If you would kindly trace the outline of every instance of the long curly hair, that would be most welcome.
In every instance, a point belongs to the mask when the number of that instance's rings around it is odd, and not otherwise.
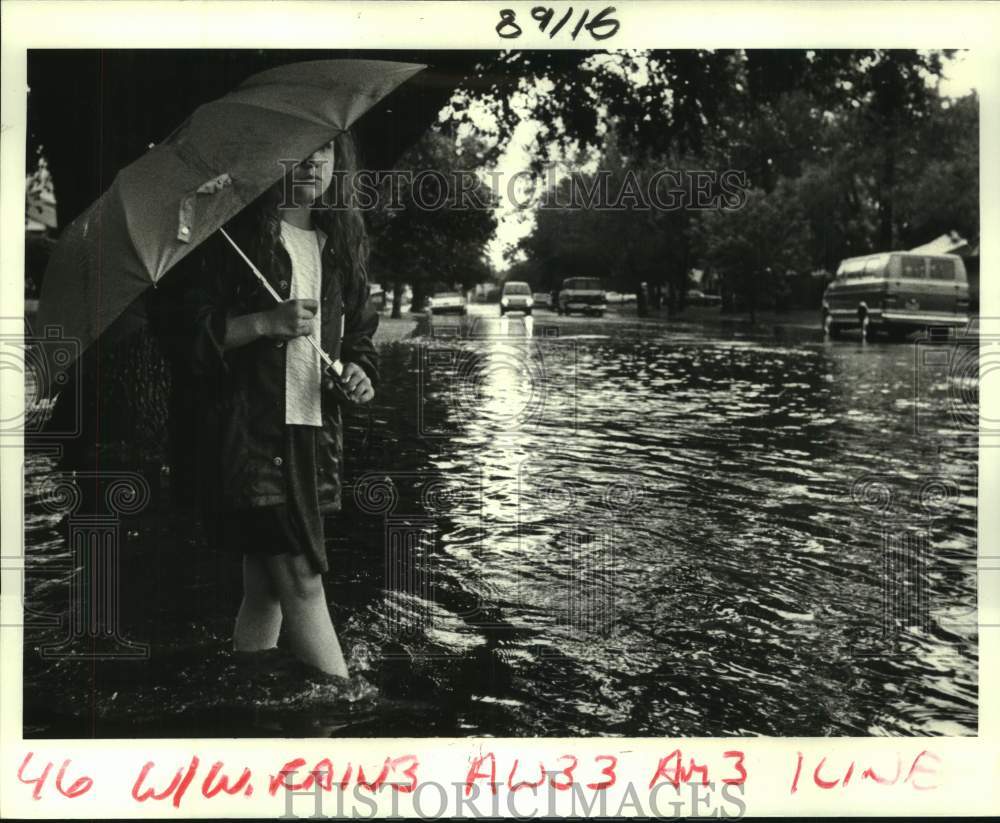
[[[345,296],[349,301],[360,294],[367,294],[367,276],[369,248],[365,221],[354,196],[355,178],[359,167],[358,150],[352,133],[348,129],[334,137],[334,182],[331,187],[339,185],[343,187],[336,198],[326,198],[313,209],[314,224],[327,234],[336,259],[347,262],[343,269],[349,276],[344,284]],[[265,273],[274,270],[281,231],[281,216],[278,206],[285,190],[287,178],[267,190],[231,221],[234,235],[242,236],[248,254]],[[256,279],[250,276],[246,283],[248,289],[256,290]]]

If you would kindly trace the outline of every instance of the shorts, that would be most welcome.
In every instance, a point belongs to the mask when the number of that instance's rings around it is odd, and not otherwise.
[[[286,490],[286,503],[224,511],[207,517],[212,540],[228,552],[256,555],[305,555],[316,573],[325,573],[329,568],[325,550],[323,520],[319,505],[317,478],[317,426],[287,425],[286,432],[284,471]]]

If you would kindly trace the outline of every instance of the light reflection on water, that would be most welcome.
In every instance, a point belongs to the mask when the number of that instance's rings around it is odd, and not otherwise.
[[[583,325],[551,338],[536,326],[527,338],[517,319],[482,327],[474,338],[434,337],[392,345],[383,351],[384,377],[372,440],[347,463],[351,479],[383,473],[392,477],[397,503],[390,512],[348,508],[331,533],[331,595],[337,621],[357,666],[380,691],[372,706],[343,709],[317,733],[375,735],[761,735],[974,734],[977,724],[976,549],[976,435],[961,421],[975,392],[916,364],[915,346],[709,337],[699,331]],[[179,616],[175,600],[130,613],[137,633],[191,666],[171,713],[198,716],[200,691],[219,674],[192,640],[192,615]],[[422,572],[403,579],[424,581],[408,593],[386,593],[386,541],[408,529],[423,536]],[[883,541],[925,535],[925,563],[910,583],[884,564]],[[28,464],[28,526],[37,562],[63,551],[30,500],[31,481],[47,471],[40,458]],[[166,561],[160,574],[182,592],[218,585],[202,548],[202,565],[184,575]],[[193,619],[201,638],[223,645],[230,627],[229,603]],[[298,694],[303,673],[278,674],[264,689],[292,691],[292,704],[314,718],[331,711]],[[926,607],[905,625],[887,621],[886,610],[919,595]],[[235,713],[218,728],[261,733],[260,717]],[[130,546],[136,558],[167,551],[168,538]],[[25,662],[42,691],[59,668],[33,663]],[[33,595],[44,603],[64,590],[38,582]]]

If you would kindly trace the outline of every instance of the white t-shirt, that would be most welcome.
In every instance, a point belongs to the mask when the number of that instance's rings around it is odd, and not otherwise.
[[[287,341],[286,350],[285,424],[322,426],[321,401],[322,362],[319,354],[303,335]],[[321,297],[322,266],[321,251],[327,236],[320,230],[306,230],[298,228],[283,220],[281,224],[281,240],[291,259],[290,299],[313,299],[319,302]],[[321,315],[319,308],[313,318],[313,331],[310,336],[320,346]]]

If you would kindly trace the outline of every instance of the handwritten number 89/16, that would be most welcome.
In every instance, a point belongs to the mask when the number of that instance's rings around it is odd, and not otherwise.
[[[616,11],[615,7],[606,7],[591,18],[589,9],[583,9],[575,25],[570,31],[571,39],[575,41],[581,30],[586,30],[594,40],[605,40],[615,35],[620,27],[619,20],[609,16]],[[555,10],[550,7],[536,6],[531,9],[531,16],[538,24],[540,32],[547,32],[551,39],[570,22],[574,14],[574,8],[568,8],[549,30],[555,16]],[[517,23],[514,9],[500,9],[500,21],[496,27],[497,34],[503,39],[515,39],[521,35],[523,28]]]

